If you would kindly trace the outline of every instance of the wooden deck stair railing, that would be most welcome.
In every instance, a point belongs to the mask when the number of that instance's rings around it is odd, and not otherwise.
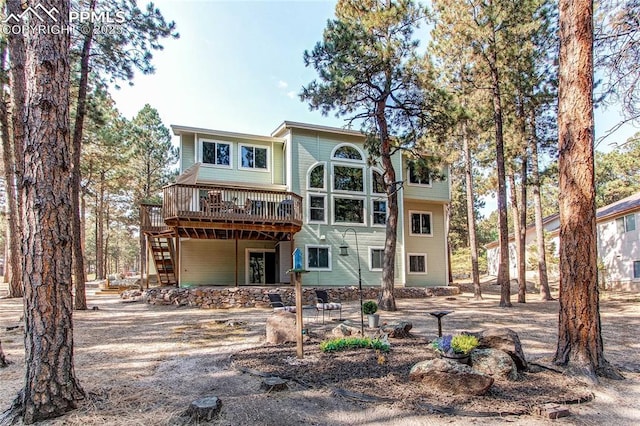
[[[150,236],[149,238],[150,244],[159,282],[162,286],[177,285],[177,282],[175,274],[175,251],[172,237]]]

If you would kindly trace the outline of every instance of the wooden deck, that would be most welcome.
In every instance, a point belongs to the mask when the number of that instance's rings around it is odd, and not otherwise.
[[[300,196],[292,192],[260,190],[250,188],[203,185],[189,185],[175,184],[164,188],[163,205],[141,204],[141,231],[150,235],[159,235],[164,234],[197,239],[241,239],[282,241],[291,239],[291,235],[299,231],[302,225],[302,200]]]

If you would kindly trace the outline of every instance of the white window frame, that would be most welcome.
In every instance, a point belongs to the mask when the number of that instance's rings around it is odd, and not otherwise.
[[[307,270],[312,271],[332,271],[332,256],[331,245],[306,244],[305,247],[305,265]],[[314,267],[309,266],[309,248],[326,249],[328,250],[328,268]]]
[[[328,211],[327,198],[327,194],[323,193],[318,193],[309,192],[307,195],[307,223],[320,224],[328,224]],[[324,220],[322,221],[312,220],[311,215],[311,197],[323,198],[324,202]]]
[[[371,214],[370,215],[370,223],[372,227],[386,227],[386,224],[388,220],[389,214],[389,205],[388,200],[385,196],[384,198],[380,197],[373,197],[375,198],[371,198],[370,203]],[[382,201],[386,203],[385,219],[385,223],[383,224],[379,224],[375,223],[374,218],[376,212],[374,206],[374,202],[378,202]]]
[[[427,275],[428,273],[428,260],[427,253],[407,253],[407,274],[412,275]],[[411,263],[410,261],[411,257],[423,257],[424,259],[425,272],[417,272],[411,271]]]
[[[203,166],[208,167],[231,169],[233,168],[233,143],[227,141],[223,141],[214,139],[202,138],[198,138],[198,162],[202,164]],[[203,143],[224,144],[229,146],[229,165],[218,164],[210,163],[205,163],[203,157]]]
[[[356,163],[361,163],[359,164],[365,163],[366,157],[362,149],[355,145],[350,143],[342,143],[336,146],[335,146],[331,153],[331,159],[335,161],[343,162]],[[339,158],[335,157],[336,152],[343,147],[350,147],[355,149],[360,154],[361,158],[360,160],[355,159],[351,159]]]
[[[433,237],[434,233],[434,229],[433,216],[432,212],[428,211],[420,211],[410,210],[409,213],[408,223],[409,229],[409,235],[419,237]],[[429,215],[431,228],[429,234],[421,233],[413,233],[412,224],[412,214],[418,214],[422,215],[425,214]]]
[[[327,191],[327,162],[317,162],[310,167],[307,172],[307,189],[311,191]],[[319,166],[323,166],[323,186],[318,188],[310,186],[311,180],[310,176],[312,171]]]
[[[366,220],[367,218],[367,208],[366,197],[362,196],[351,196],[339,194],[332,196],[331,201],[331,208],[332,214],[331,216],[333,225],[356,226],[367,226]],[[362,215],[363,221],[362,223],[352,222],[348,222],[336,221],[335,215],[336,213],[335,202],[336,198],[341,199],[353,199],[362,201],[363,209]]]
[[[368,252],[369,271],[376,272],[378,272],[383,271],[382,264],[384,261],[384,247],[382,246],[370,246]],[[374,250],[378,250],[382,251],[381,267],[379,268],[375,268],[373,267],[372,256]]]
[[[238,168],[242,170],[260,172],[270,172],[270,159],[271,155],[270,148],[266,146],[262,145],[246,144],[238,144]],[[242,161],[242,151],[244,147],[248,148],[252,148],[254,151],[254,167],[247,167],[243,166]],[[259,168],[255,167],[255,148],[266,150],[266,168]]]
[[[367,186],[366,172],[366,168],[364,164],[352,163],[331,163],[331,186],[332,192],[343,194],[365,194]],[[335,184],[335,167],[341,167],[358,169],[362,169],[362,191],[353,191],[338,189],[336,189]]]
[[[412,168],[410,164],[408,164],[407,167],[407,184],[410,186],[422,187],[427,188],[431,188],[433,183],[433,180],[430,175],[429,179],[429,183],[417,183],[411,182],[411,177],[412,171],[411,173]]]

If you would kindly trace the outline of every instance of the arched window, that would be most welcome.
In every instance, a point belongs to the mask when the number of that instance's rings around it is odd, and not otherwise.
[[[343,144],[335,148],[331,158],[338,160],[363,161],[363,155],[361,151],[353,145],[347,144]]]
[[[325,189],[325,164],[317,164],[310,169],[308,179],[308,187],[311,189]]]

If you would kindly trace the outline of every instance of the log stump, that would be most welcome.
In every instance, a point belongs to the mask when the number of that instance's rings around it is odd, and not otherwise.
[[[266,390],[267,392],[276,391],[281,391],[289,389],[287,385],[287,380],[281,378],[279,377],[273,376],[271,377],[264,378],[261,384],[261,388]]]
[[[194,422],[210,421],[219,413],[221,406],[221,401],[218,397],[212,396],[199,399],[192,402],[186,413]]]

